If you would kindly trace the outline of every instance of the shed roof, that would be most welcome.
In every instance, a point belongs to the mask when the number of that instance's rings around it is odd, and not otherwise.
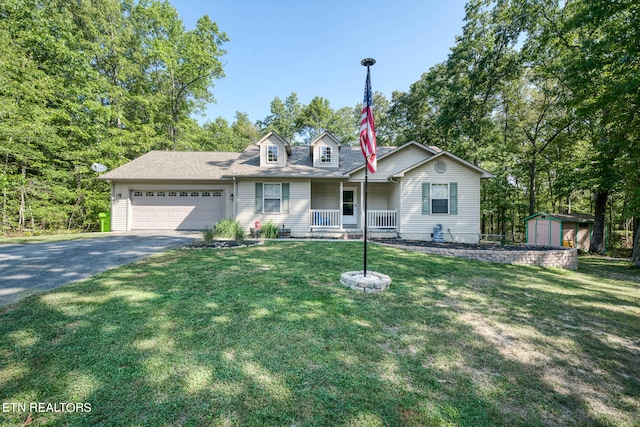
[[[595,223],[595,216],[588,214],[563,214],[551,213],[539,212],[535,214],[530,216],[523,219],[525,221],[538,217],[549,218],[561,222]]]

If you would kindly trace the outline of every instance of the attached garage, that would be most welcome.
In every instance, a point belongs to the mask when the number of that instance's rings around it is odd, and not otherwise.
[[[212,190],[208,191],[196,190],[169,190],[165,191],[131,190],[130,195],[132,214],[132,229],[137,230],[201,230],[209,228],[216,222],[223,218],[225,211],[223,190]]]

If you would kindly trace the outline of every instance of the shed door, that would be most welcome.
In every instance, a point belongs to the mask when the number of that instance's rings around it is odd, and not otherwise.
[[[133,221],[132,228],[139,230],[143,229],[172,230],[203,230],[211,227],[213,223],[218,221],[224,217],[224,200],[222,191],[204,191],[169,190],[165,191],[131,191],[131,198]]]
[[[542,245],[551,245],[551,220],[536,220],[536,235],[535,244]]]

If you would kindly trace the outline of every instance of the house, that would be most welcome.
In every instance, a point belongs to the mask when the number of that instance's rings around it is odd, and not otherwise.
[[[526,243],[536,245],[574,247],[588,252],[590,244],[595,219],[593,215],[579,214],[561,214],[540,212],[523,219],[526,229]]]
[[[222,218],[234,218],[248,231],[258,221],[263,224],[269,221],[289,230],[292,237],[363,235],[364,215],[365,163],[360,148],[343,146],[332,134],[325,132],[307,146],[292,146],[275,132],[271,132],[240,153],[220,152],[186,152],[152,151],[122,166],[104,174],[99,178],[110,182],[112,199],[111,230],[118,231],[145,229],[206,229]],[[414,142],[398,147],[378,147],[378,170],[368,176],[368,200],[367,225],[373,237],[389,236],[430,241],[435,224],[442,224],[446,240],[478,242],[480,230],[480,180],[494,175],[446,151]]]

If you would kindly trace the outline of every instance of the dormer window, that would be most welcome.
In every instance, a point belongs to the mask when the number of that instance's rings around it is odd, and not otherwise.
[[[276,146],[267,146],[267,162],[270,163],[277,163],[278,161],[278,147]]]
[[[331,163],[332,161],[332,152],[331,147],[322,146],[324,147],[320,147],[320,151],[321,163]]]

